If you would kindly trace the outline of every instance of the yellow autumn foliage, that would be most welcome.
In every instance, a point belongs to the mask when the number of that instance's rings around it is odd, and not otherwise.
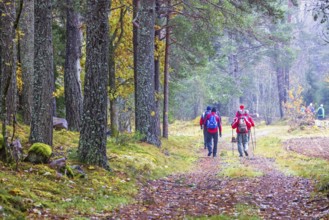
[[[291,127],[296,127],[301,126],[307,124],[312,124],[313,119],[313,115],[309,114],[305,111],[305,107],[302,95],[303,89],[300,85],[296,89],[292,89],[288,91],[288,99],[286,103],[284,104],[286,117],[289,119],[289,123]]]
[[[303,90],[301,86],[297,86],[299,87],[297,89],[293,89],[288,91],[288,96],[289,98],[285,104],[286,114],[289,116],[293,116],[300,112],[301,107],[303,103],[302,94],[301,94]]]
[[[111,36],[117,30],[114,42],[117,46],[115,52],[115,59],[116,89],[110,96],[111,99],[121,96],[120,97],[126,98],[134,92],[134,79],[133,46],[133,26],[132,22],[133,18],[133,12],[131,7],[132,3],[132,0],[113,0],[111,13],[109,19]],[[157,49],[154,55],[156,59],[160,59],[160,79],[163,79],[164,63],[164,59],[165,41],[161,41],[157,38],[155,40],[155,44]],[[123,19],[123,25],[120,21],[120,17],[122,10],[126,10]],[[161,28],[160,26],[155,26],[155,31]],[[119,42],[118,42],[120,34],[123,34]],[[121,33],[121,24],[123,28],[123,33]]]
[[[22,64],[18,63],[17,62],[16,73],[17,89],[19,94],[22,94],[23,85],[22,72],[21,65]]]

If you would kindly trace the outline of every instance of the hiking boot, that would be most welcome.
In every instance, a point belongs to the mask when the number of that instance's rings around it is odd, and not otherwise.
[[[217,155],[213,155],[213,157],[217,157]]]
[[[243,155],[239,155],[239,157],[243,157]]]
[[[244,151],[245,155],[248,156],[248,152],[246,151]]]
[[[212,152],[210,152],[209,151],[208,156],[211,156]]]

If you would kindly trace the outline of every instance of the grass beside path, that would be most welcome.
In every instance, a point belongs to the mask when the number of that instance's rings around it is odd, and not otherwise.
[[[310,157],[291,151],[287,151],[284,145],[284,142],[290,139],[301,138],[320,137],[329,138],[329,129],[322,129],[315,127],[308,127],[301,130],[295,130],[288,133],[289,127],[284,125],[273,125],[271,126],[266,126],[256,127],[256,147],[253,153],[253,147],[251,141],[249,144],[249,151],[253,160],[252,155],[264,158],[274,162],[273,166],[280,171],[289,176],[290,175],[312,179],[317,182],[317,188],[321,189],[329,184],[329,161],[319,158]],[[236,145],[234,142],[234,147],[235,155],[232,155],[231,146],[230,142],[221,152],[224,161],[220,176],[227,176],[236,178],[249,177],[254,177],[262,175],[262,172],[254,167],[241,163],[237,158],[238,153]],[[231,137],[226,137],[224,141],[229,142]],[[305,147],[311,148],[315,146],[310,145]],[[327,146],[323,146],[329,148],[329,142]],[[252,133],[254,136],[254,129]],[[303,142],[300,143],[302,146]]]

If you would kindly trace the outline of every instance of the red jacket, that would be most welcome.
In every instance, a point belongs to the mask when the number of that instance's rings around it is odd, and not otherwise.
[[[214,133],[218,132],[218,128],[220,133],[222,132],[221,120],[220,117],[215,113],[217,112],[211,112],[211,114],[208,114],[204,122],[205,126],[207,122],[210,119],[211,115],[214,115],[216,119],[218,126],[217,128],[213,129],[207,129],[208,132],[213,134]]]
[[[250,128],[255,126],[255,125],[253,120],[251,116],[249,115],[247,115],[248,120],[250,123],[250,124],[249,128],[247,124],[248,130],[252,129]]]
[[[236,133],[242,133],[239,131],[238,124],[239,118],[237,117],[235,117],[233,122],[231,126],[232,126],[232,129],[235,129],[236,127]],[[240,116],[243,117],[245,117],[245,121],[248,129],[252,126],[251,122],[250,122],[248,117],[244,116]],[[245,132],[243,133],[248,133],[248,130]]]

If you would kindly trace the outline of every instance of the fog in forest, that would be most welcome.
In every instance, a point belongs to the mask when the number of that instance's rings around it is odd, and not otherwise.
[[[216,106],[222,115],[232,117],[240,104],[244,104],[251,113],[257,113],[269,123],[277,119],[285,117],[286,108],[285,104],[291,101],[292,96],[302,98],[302,103],[306,108],[311,102],[316,109],[322,103],[325,109],[329,109],[328,66],[328,38],[326,34],[326,20],[321,21],[323,17],[319,8],[317,8],[320,3],[316,1],[297,1],[295,5],[290,1],[281,1],[281,7],[284,11],[283,17],[274,21],[261,15],[249,15],[243,19],[243,25],[225,27],[217,36],[211,36],[213,53],[206,61],[199,57],[202,53],[190,58],[192,61],[184,67],[180,64],[175,64],[180,67],[173,71],[173,89],[176,96],[171,98],[171,102],[176,104],[174,114],[180,118],[186,119],[196,117],[209,105]],[[184,77],[184,71],[191,77]],[[174,44],[175,49],[180,50]]]

